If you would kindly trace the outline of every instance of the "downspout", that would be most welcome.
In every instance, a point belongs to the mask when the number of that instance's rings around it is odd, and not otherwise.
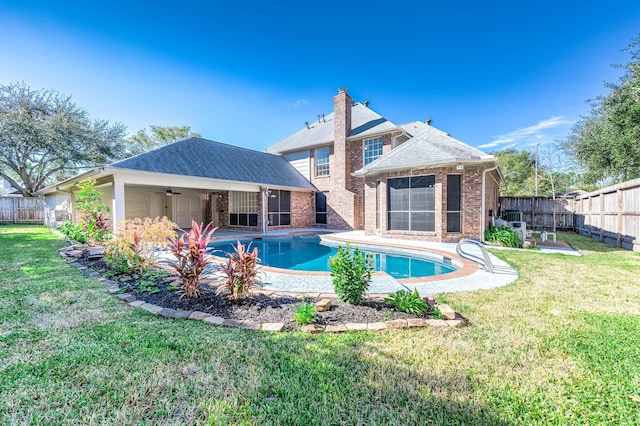
[[[486,174],[497,169],[499,164],[494,165],[492,168],[484,169],[482,176],[482,185],[481,218],[481,236],[480,240],[484,243],[484,236],[486,217],[485,211],[486,209]]]
[[[263,235],[267,233],[267,219],[266,210],[268,201],[267,196],[267,195],[269,191],[268,187],[264,188],[261,188],[262,202],[261,210],[262,216],[262,227],[261,231]]]

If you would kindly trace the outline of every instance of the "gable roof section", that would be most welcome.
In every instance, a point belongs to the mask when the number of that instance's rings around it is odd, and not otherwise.
[[[313,185],[282,157],[266,153],[200,138],[190,138],[111,164],[110,167],[142,171],[227,180],[314,190]]]
[[[329,144],[334,141],[334,113],[332,112],[324,117],[324,118],[309,124],[309,128],[306,127],[299,131],[266,149],[267,153],[281,154],[309,149],[318,146]],[[349,138],[360,137],[364,137],[397,129],[396,125],[367,107],[360,103],[355,103],[352,107],[351,114],[352,128]]]
[[[448,134],[431,126],[425,125],[425,129],[406,142],[354,173],[355,176],[373,175],[385,172],[460,163],[466,164],[495,162],[496,158],[466,144],[452,137]]]

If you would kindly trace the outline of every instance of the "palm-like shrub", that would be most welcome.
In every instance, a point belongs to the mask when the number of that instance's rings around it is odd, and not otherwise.
[[[202,222],[199,226],[195,221],[192,221],[192,228],[188,233],[184,233],[177,239],[168,237],[169,249],[177,259],[174,263],[174,268],[181,279],[184,296],[188,298],[195,298],[200,295],[199,286],[203,280],[208,277],[206,269],[213,259],[206,251],[212,235],[218,228],[209,229],[213,223],[209,223],[205,228]]]
[[[229,294],[232,299],[237,300],[253,295],[253,288],[257,286],[262,286],[262,282],[259,277],[259,265],[258,248],[251,249],[250,245],[244,245],[238,241],[233,253],[227,253],[228,257],[227,262],[218,268],[227,275],[225,282],[219,289],[220,292],[225,291]]]

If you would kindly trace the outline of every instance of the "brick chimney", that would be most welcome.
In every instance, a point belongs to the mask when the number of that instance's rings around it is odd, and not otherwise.
[[[347,188],[350,176],[348,152],[347,145],[347,138],[351,131],[351,112],[353,101],[351,97],[347,92],[347,88],[340,88],[337,95],[334,98],[334,157],[331,166],[331,172],[332,180],[336,189],[343,189]]]

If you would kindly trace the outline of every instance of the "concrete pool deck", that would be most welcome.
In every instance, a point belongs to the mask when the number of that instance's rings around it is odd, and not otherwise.
[[[338,231],[311,229],[296,229],[292,230],[270,232],[266,234],[227,231],[214,234],[217,241],[263,237],[283,237],[310,233],[321,234],[321,238],[328,244],[333,245],[349,242],[353,245],[365,246],[380,246],[393,249],[394,253],[415,254],[419,252],[437,260],[448,259],[461,268],[454,272],[430,277],[422,277],[397,280],[384,272],[373,273],[372,281],[367,293],[373,295],[393,293],[401,289],[416,289],[423,297],[443,293],[490,289],[510,284],[518,278],[516,271],[496,257],[490,254],[494,267],[494,272],[489,272],[476,263],[460,258],[456,252],[457,243],[436,243],[419,241],[366,236],[363,231]],[[264,286],[262,291],[284,293],[333,294],[333,285],[329,273],[286,270],[262,266]],[[479,249],[466,250],[472,254],[481,254]]]

